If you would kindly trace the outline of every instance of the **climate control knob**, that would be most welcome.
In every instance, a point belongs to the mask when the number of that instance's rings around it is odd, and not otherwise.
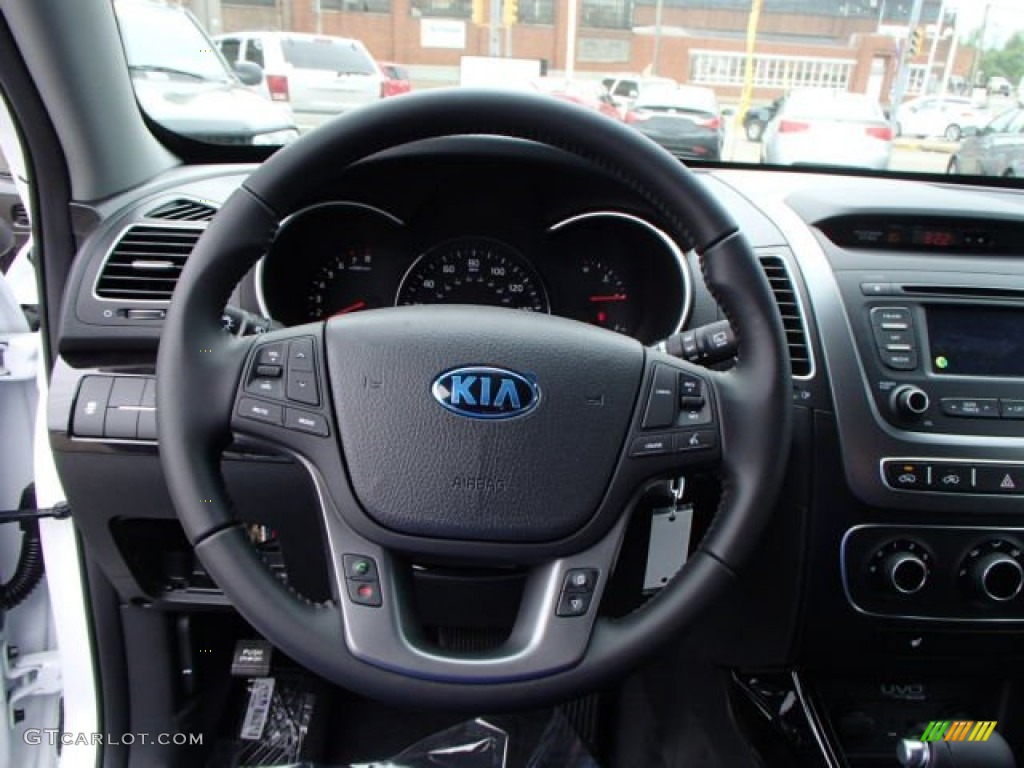
[[[1024,569],[1020,561],[1022,554],[1017,545],[1004,540],[995,540],[978,547],[971,551],[965,560],[960,572],[962,578],[966,578],[972,592],[977,596],[996,603],[1006,603],[1017,597],[1024,588]]]
[[[911,540],[896,540],[890,542],[875,552],[868,566],[869,572],[878,587],[893,596],[910,596],[922,590],[928,582],[932,568],[932,556],[921,543]]]
[[[904,419],[918,419],[928,410],[930,403],[930,398],[924,390],[914,385],[903,385],[895,389],[891,396],[891,407],[897,416]]]

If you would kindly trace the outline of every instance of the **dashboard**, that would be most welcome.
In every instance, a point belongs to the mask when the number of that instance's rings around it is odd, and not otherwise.
[[[1024,193],[921,181],[742,170],[700,171],[700,180],[737,222],[763,265],[785,325],[790,348],[795,429],[786,484],[767,539],[719,622],[713,653],[723,664],[759,668],[804,666],[818,670],[823,709],[849,754],[888,754],[882,724],[873,737],[844,736],[840,722],[850,709],[870,711],[879,723],[903,705],[837,679],[859,673],[865,681],[927,672],[936,658],[976,659],[979,665],[1024,625],[1024,344]],[[352,167],[281,226],[258,266],[236,288],[224,318],[231,333],[275,323],[291,327],[333,316],[407,304],[477,304],[558,315],[615,330],[653,346],[680,330],[684,336],[724,319],[694,260],[667,239],[658,212],[613,177],[559,152],[520,141],[471,137],[425,143],[383,154]],[[81,249],[66,293],[49,413],[49,431],[80,528],[114,586],[125,599],[184,610],[224,602],[207,578],[163,568],[188,549],[161,483],[150,385],[163,315],[177,274],[208,221],[252,169],[215,166],[177,170],[140,189],[82,212]],[[242,511],[272,502],[280,511],[271,523],[286,532],[305,490],[303,469],[242,445],[225,453],[225,475]],[[87,419],[83,386],[106,395]],[[299,543],[297,581],[316,579],[300,571],[310,557]],[[138,404],[111,398],[138,391]]]

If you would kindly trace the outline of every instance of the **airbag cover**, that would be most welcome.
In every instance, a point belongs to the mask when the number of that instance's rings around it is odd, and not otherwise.
[[[638,342],[618,334],[565,319],[515,310],[461,306],[422,306],[379,310],[338,317],[328,322],[326,338],[328,370],[350,482],[364,511],[379,525],[405,534],[450,539],[514,542],[553,541],[582,528],[598,508],[622,448],[643,375],[644,349]],[[463,369],[459,395],[441,403],[456,369]],[[507,387],[499,403],[503,370],[519,375]],[[499,370],[487,385],[473,373],[486,368]],[[523,413],[496,419],[497,411],[514,407],[518,401]],[[529,407],[529,387],[523,380],[535,383],[537,400]]]

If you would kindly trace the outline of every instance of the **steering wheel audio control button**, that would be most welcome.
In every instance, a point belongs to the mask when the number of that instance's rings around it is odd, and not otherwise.
[[[584,616],[587,612],[590,606],[592,595],[588,593],[574,592],[570,592],[566,591],[561,594],[557,608],[556,615],[560,617],[577,617]]]
[[[631,445],[629,453],[630,457],[639,457],[665,455],[672,451],[672,435],[668,434],[660,434],[635,439]]]
[[[283,374],[283,367],[278,365],[258,365],[256,367],[256,376],[263,378],[280,378]]]
[[[259,348],[257,356],[257,365],[284,365],[284,343],[273,343],[267,344]]]
[[[262,422],[279,425],[283,424],[283,408],[278,405],[249,398],[242,398],[239,403],[238,410],[240,416]]]
[[[325,437],[329,435],[327,420],[323,415],[291,408],[285,408],[285,428]]]
[[[287,383],[287,399],[318,407],[319,401],[315,374],[313,372],[299,371],[289,369]]]
[[[346,554],[342,556],[346,580],[374,582],[378,581],[378,572],[376,564],[372,558],[355,554]]]
[[[666,366],[655,366],[653,379],[642,424],[642,429],[664,429],[673,425],[676,417],[677,403],[676,374]]]
[[[283,399],[284,395],[284,387],[282,381],[277,378],[255,378],[247,384],[246,391],[252,394],[278,399]]]
[[[314,362],[313,339],[306,336],[306,338],[297,339],[290,342],[289,349],[288,367],[290,371],[299,371],[310,372],[314,371]]]

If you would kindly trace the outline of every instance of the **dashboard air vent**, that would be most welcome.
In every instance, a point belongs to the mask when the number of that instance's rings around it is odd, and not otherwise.
[[[178,221],[205,222],[210,221],[218,210],[210,205],[193,200],[181,198],[171,201],[152,210],[146,214],[146,218]]]
[[[25,206],[20,203],[16,203],[11,206],[11,219],[15,227],[26,229],[30,226],[29,218]]]
[[[792,376],[797,377],[805,377],[810,376],[812,369],[809,346],[804,321],[801,314],[801,307],[784,259],[778,256],[760,256],[760,261],[770,284],[782,317],[791,359]]]
[[[103,265],[96,284],[96,295],[101,298],[129,301],[166,301],[170,299],[185,262],[202,233],[203,228],[142,226],[136,225],[128,228],[114,246]]]

